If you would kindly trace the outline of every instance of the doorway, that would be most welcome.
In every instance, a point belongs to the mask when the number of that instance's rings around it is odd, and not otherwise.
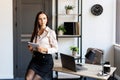
[[[14,35],[13,33],[14,38],[13,36],[14,50],[14,77],[17,78],[23,78],[25,75],[26,70],[29,63],[31,59],[32,55],[32,53],[28,50],[27,46],[27,42],[30,41],[31,34],[33,30],[34,24],[34,22],[36,15],[39,11],[43,11],[46,12],[49,18],[49,24],[47,24],[51,27],[49,28],[52,28],[52,0],[13,0],[13,11],[14,19],[13,17],[14,21],[13,19],[14,24],[13,31]]]

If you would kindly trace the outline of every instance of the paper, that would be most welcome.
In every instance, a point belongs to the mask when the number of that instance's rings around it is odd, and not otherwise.
[[[27,43],[34,48],[38,47],[39,45],[40,44],[29,42]]]

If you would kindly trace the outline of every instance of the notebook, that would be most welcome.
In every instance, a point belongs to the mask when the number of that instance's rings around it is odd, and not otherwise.
[[[72,56],[66,54],[60,53],[61,61],[63,69],[64,68],[66,68],[75,72],[82,69],[82,64],[76,64],[75,62],[75,58]]]

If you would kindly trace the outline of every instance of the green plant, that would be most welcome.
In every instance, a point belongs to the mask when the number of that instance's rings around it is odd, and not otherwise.
[[[70,46],[70,50],[78,52],[79,50],[79,48],[75,46]]]
[[[71,5],[66,5],[65,7],[66,11],[68,9],[73,9],[75,7]]]
[[[63,30],[61,31],[66,32],[66,28],[65,30],[64,26],[59,26],[57,29],[58,31]]]

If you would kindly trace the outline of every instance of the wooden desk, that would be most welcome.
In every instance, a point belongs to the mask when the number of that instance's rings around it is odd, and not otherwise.
[[[98,72],[102,71],[102,66],[100,65],[87,64],[83,64],[83,66],[85,69],[77,71],[78,72],[74,72],[65,68],[62,68],[61,62],[59,61],[55,61],[54,64],[54,68],[53,69],[54,71],[66,73],[80,76],[89,77],[98,79],[103,80],[107,80],[110,76],[111,75],[113,74],[116,69],[115,67],[111,67],[111,71],[110,71],[109,75],[105,76],[98,76],[98,74],[97,76]]]

